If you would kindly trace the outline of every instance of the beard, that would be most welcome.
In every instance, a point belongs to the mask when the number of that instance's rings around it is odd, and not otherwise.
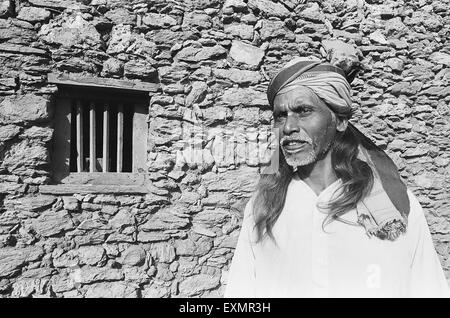
[[[306,149],[294,154],[288,153],[282,146],[281,149],[285,158],[286,163],[290,166],[294,168],[309,165],[325,157],[328,152],[331,148],[332,143],[330,140],[322,149],[318,150],[314,143],[312,141],[308,141],[306,147],[308,148]]]
[[[284,155],[286,162],[288,165],[293,167],[304,166],[312,163],[317,160],[316,159],[317,156],[315,151],[311,144],[310,144],[306,147],[310,148],[308,149],[295,154],[292,154],[288,153],[282,146],[282,151]]]

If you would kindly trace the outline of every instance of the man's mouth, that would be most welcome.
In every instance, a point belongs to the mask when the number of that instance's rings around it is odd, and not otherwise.
[[[282,144],[283,149],[290,154],[293,154],[302,151],[305,146],[309,144],[308,143],[304,141],[300,140],[284,140]]]

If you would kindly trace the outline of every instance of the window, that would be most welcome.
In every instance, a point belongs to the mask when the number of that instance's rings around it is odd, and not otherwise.
[[[54,182],[61,184],[91,185],[114,185],[118,186],[129,185],[137,186],[145,184],[145,172],[147,152],[147,119],[149,100],[149,89],[128,89],[117,85],[118,80],[105,79],[89,80],[89,85],[77,79],[76,85],[70,80],[49,76],[49,81],[58,85],[58,91],[55,98],[54,132],[52,154],[52,178]],[[116,84],[112,87],[111,83]]]
[[[139,162],[133,162],[133,137],[137,137],[133,133],[133,121],[137,121],[139,113],[135,104],[127,104],[126,101],[115,102],[106,98],[95,101],[91,98],[88,99],[78,98],[77,99],[69,100],[71,132],[70,137],[70,158],[69,160],[70,172],[132,172],[133,167],[139,166]]]

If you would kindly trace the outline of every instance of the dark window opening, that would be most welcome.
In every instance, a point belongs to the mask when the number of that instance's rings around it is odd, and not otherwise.
[[[133,124],[134,106],[125,103],[95,102],[77,99],[73,101],[71,109],[70,168],[70,172],[132,172],[133,166]],[[79,136],[82,143],[78,144]],[[90,165],[93,158],[94,166]]]
[[[52,153],[52,177],[55,182],[70,183],[115,184],[115,182],[128,182],[128,180],[135,180],[135,175],[145,171],[147,158],[148,114],[149,96],[148,92],[136,91],[98,87],[80,87],[68,85],[61,85],[56,96],[55,128]],[[106,173],[133,173],[133,175],[123,176],[117,176],[117,180],[108,178],[115,177]],[[85,173],[93,173],[86,177]]]

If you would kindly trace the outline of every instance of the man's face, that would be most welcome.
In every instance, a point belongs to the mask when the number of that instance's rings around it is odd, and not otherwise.
[[[304,87],[300,87],[276,96],[274,102],[274,122],[275,128],[279,128],[280,138],[280,146],[289,165],[294,167],[307,165],[312,163],[323,157],[328,152],[335,137],[337,129],[341,130],[342,123],[336,117],[336,116],[316,94],[311,89]]]

